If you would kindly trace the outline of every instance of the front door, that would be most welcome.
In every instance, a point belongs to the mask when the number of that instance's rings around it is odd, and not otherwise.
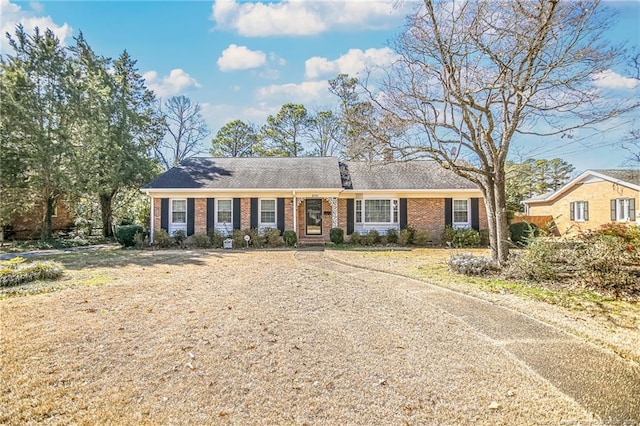
[[[322,235],[322,199],[306,199],[306,235]]]

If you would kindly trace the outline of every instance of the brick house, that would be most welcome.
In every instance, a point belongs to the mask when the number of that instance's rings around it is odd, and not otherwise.
[[[528,215],[535,216],[552,216],[559,234],[573,234],[588,230],[594,230],[605,224],[619,222],[640,224],[640,212],[637,208],[640,204],[640,169],[615,169],[613,170],[588,170],[583,173],[553,193],[548,193],[525,201],[525,210]]]
[[[348,237],[355,231],[365,233],[373,229],[383,234],[390,228],[399,230],[408,226],[418,229],[427,229],[433,241],[438,241],[445,226],[485,229],[487,225],[486,213],[479,189],[464,179],[430,161],[396,162],[341,162],[335,157],[271,157],[267,158],[192,158],[167,171],[141,189],[151,198],[151,226],[153,230],[166,229],[170,234],[181,229],[189,235],[215,230],[229,235],[234,229],[263,228],[277,228],[281,230],[295,230],[301,243],[329,241],[329,229],[336,227],[342,228]]]
[[[39,238],[45,220],[46,208],[42,205],[37,205],[26,212],[14,216],[10,222],[4,229],[4,239],[26,239]],[[56,202],[52,219],[52,230],[54,233],[67,232],[72,229],[74,225],[75,215],[73,209],[61,199]]]

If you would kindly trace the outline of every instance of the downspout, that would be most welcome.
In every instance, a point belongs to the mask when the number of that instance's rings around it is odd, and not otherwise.
[[[294,190],[292,191],[293,197],[293,230],[296,234],[297,237],[297,202],[296,191]]]

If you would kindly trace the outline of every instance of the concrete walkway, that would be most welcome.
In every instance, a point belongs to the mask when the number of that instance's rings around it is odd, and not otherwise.
[[[516,358],[525,366],[549,382],[602,420],[613,424],[640,425],[640,367],[611,352],[523,314],[482,300],[434,285],[388,273],[373,271],[328,259],[320,254],[305,253],[297,256],[314,263],[318,268],[355,274],[368,280],[383,279],[390,286],[425,305],[425,309],[435,308],[460,320],[488,339],[495,346],[503,349],[507,356]]]

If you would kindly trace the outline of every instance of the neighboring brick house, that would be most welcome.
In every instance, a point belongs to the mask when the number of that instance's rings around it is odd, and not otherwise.
[[[341,162],[335,157],[271,157],[267,158],[192,158],[164,173],[141,189],[151,197],[151,227],[155,230],[164,229],[171,233],[181,229],[189,235],[215,230],[230,234],[234,229],[263,228],[277,228],[281,230],[295,230],[301,242],[328,241],[330,228],[341,227],[349,237],[354,231],[364,233],[374,229],[383,234],[391,228],[399,230],[408,226],[429,230],[432,240],[439,241],[445,225],[483,229],[487,227],[486,210],[479,190],[475,185],[430,161],[394,162]]]
[[[573,234],[588,230],[594,230],[605,224],[617,222],[634,223],[640,226],[640,212],[638,208],[640,204],[640,169],[620,169],[618,170],[588,170],[583,173],[553,193],[545,194],[525,201],[526,214],[533,216],[552,216],[556,227],[560,234]]]
[[[14,216],[10,224],[5,227],[5,239],[22,239],[39,238],[45,219],[45,206],[39,205],[24,213],[20,214]],[[52,229],[54,233],[59,232],[68,232],[74,225],[75,214],[64,201],[60,200],[55,206],[52,218]]]

